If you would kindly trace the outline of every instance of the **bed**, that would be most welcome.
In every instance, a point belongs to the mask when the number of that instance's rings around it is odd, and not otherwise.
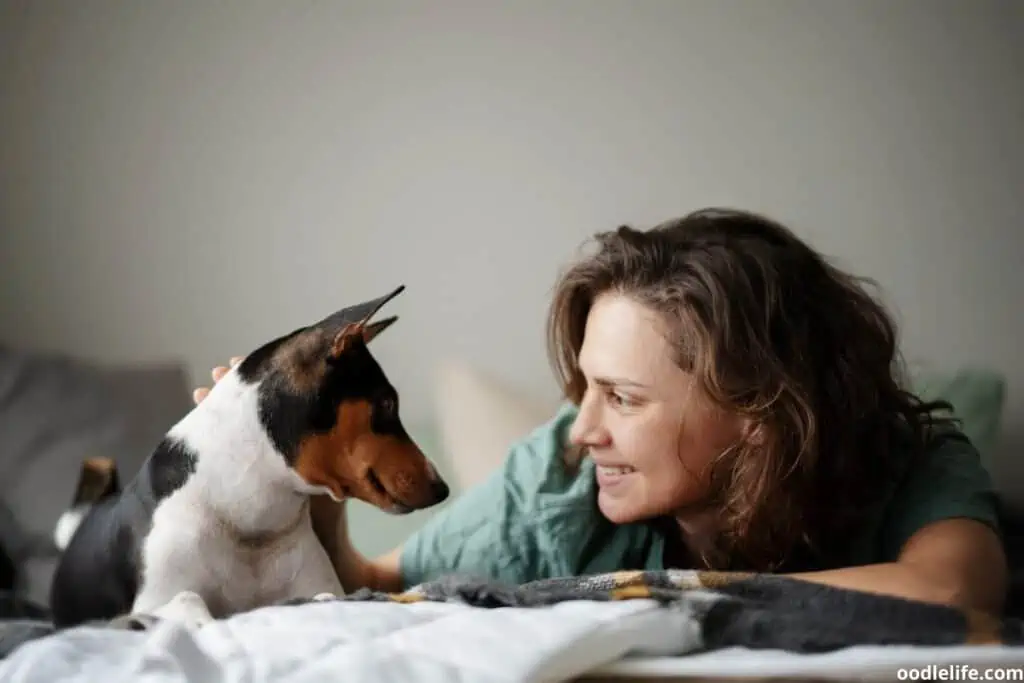
[[[400,596],[360,593],[333,601],[270,606],[189,632],[168,623],[137,624],[137,631],[120,622],[91,625],[56,634],[46,619],[47,588],[56,557],[48,537],[73,488],[81,459],[98,454],[113,455],[125,472],[137,468],[151,444],[191,405],[186,371],[175,363],[106,368],[71,358],[0,348],[0,540],[18,569],[16,582],[0,592],[0,681],[61,683],[88,680],[180,683],[184,681],[445,681],[896,680],[899,668],[932,666],[931,676],[954,681],[964,665],[976,670],[1024,666],[1019,594],[1012,615],[1000,622],[926,606],[825,589],[771,577],[748,578],[687,572],[586,577],[576,584],[494,585],[479,577],[448,577]],[[430,452],[443,453],[439,464],[458,492],[498,463],[508,443],[548,417],[548,406],[518,397],[464,367],[448,365],[438,376],[438,402],[445,407],[436,429],[420,426],[416,436]],[[997,375],[973,372],[948,374],[928,391],[951,398],[968,421],[965,430],[985,449],[997,438],[1003,387]],[[356,543],[370,555],[389,549],[432,512],[392,519],[361,507],[351,516]],[[1022,565],[1019,525],[1008,528],[1018,572]]]
[[[959,667],[1024,671],[1024,621],[1017,618],[996,619],[942,607],[831,588],[780,576],[675,571],[631,572],[541,581],[513,587],[474,577],[447,576],[395,596],[362,591],[337,600],[299,601],[255,610],[190,631],[170,622],[120,620],[31,637],[0,661],[0,679],[30,683],[81,683],[87,681],[129,680],[144,683],[188,683],[269,680],[291,683],[331,680],[353,682],[544,681],[681,678],[801,678],[841,680],[898,680],[900,669],[960,671]]]

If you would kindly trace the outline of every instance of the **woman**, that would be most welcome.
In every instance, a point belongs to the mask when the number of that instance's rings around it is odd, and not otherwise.
[[[998,533],[995,495],[977,452],[948,419],[902,388],[893,321],[856,278],[835,268],[782,225],[748,212],[706,209],[642,232],[626,227],[597,236],[597,250],[561,275],[549,316],[550,353],[568,403],[553,419],[513,446],[499,471],[439,512],[399,548],[373,561],[360,556],[345,537],[339,540],[346,591],[365,586],[393,592],[448,572],[473,573],[515,582],[624,569],[682,567],[788,573],[821,583],[1000,613],[1006,589],[1006,563]]]

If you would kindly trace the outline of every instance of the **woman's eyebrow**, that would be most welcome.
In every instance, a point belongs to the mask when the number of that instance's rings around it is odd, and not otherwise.
[[[633,380],[617,377],[596,377],[591,380],[597,384],[608,387],[613,386],[629,386],[637,388],[647,388],[647,385]]]

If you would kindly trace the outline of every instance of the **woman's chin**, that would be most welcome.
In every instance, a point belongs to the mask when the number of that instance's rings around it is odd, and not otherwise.
[[[647,517],[642,508],[627,497],[615,497],[599,490],[597,501],[599,509],[604,517],[614,524],[627,524],[642,520]]]

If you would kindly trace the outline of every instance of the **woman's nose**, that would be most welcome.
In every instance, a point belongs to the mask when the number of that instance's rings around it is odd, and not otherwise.
[[[602,426],[599,411],[589,401],[585,400],[581,403],[580,409],[569,431],[569,439],[573,445],[590,447],[607,445],[609,441],[607,432]]]

